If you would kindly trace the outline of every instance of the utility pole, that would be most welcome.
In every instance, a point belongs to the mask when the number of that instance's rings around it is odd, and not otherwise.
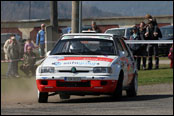
[[[50,25],[48,26],[46,26],[46,52],[52,49],[56,42],[59,38],[58,29],[58,12],[57,5],[57,1],[50,1]]]
[[[72,29],[72,33],[78,33],[79,31],[79,1],[72,1],[72,20],[71,25]]]
[[[29,1],[29,22],[31,18],[31,1]]]
[[[78,1],[80,2],[79,5],[79,33],[81,33],[82,29],[82,1]]]
[[[51,10],[50,19],[50,25],[53,26],[53,30],[57,32],[58,32],[58,22],[57,18],[58,14],[57,9],[57,1],[50,1],[50,5],[51,9],[50,12]]]

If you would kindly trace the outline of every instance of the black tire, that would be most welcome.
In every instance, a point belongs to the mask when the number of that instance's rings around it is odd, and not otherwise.
[[[41,103],[47,103],[48,101],[48,92],[38,92],[38,102]]]
[[[112,97],[118,99],[116,98],[121,98],[122,97],[123,85],[123,79],[124,75],[122,71],[119,75],[119,77],[117,85],[115,90],[112,96]]]
[[[138,75],[139,74],[135,73],[134,77],[130,85],[130,86],[126,91],[127,96],[130,97],[136,97],[137,96],[138,84]]]
[[[59,94],[60,99],[70,99],[70,95],[66,94]]]

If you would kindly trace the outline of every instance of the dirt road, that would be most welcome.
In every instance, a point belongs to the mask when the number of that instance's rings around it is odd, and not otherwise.
[[[59,95],[49,97],[48,102],[49,103],[43,103],[41,104],[37,103],[37,91],[35,83],[34,83],[30,85],[26,89],[18,87],[16,87],[12,84],[9,85],[12,87],[10,91],[1,93],[1,115],[7,115],[7,114],[11,115],[15,114],[16,115],[37,115],[41,114],[48,115],[79,115],[77,114],[86,115],[93,115],[91,114],[106,115],[110,114],[119,115],[127,115],[125,114],[134,115],[139,114],[139,115],[143,114],[150,115],[160,115],[173,114],[173,83],[171,84],[163,84],[143,86],[139,86],[138,95],[138,96],[133,98],[129,98],[125,96],[123,96],[123,98],[119,100],[113,100],[108,96],[72,96],[70,100],[60,100],[58,96]],[[1,89],[2,91],[2,87],[1,85]]]

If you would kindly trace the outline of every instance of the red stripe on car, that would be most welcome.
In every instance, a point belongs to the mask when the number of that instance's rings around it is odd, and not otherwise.
[[[110,58],[94,57],[64,57],[64,59],[58,59],[58,61],[69,60],[84,60],[97,61],[102,61],[111,62],[114,60]]]

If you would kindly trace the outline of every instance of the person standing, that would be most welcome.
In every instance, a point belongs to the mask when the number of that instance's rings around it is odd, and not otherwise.
[[[129,45],[132,52],[134,56],[135,61],[136,61],[138,71],[139,69],[140,71],[140,65],[141,57],[140,56],[142,51],[141,50],[141,46],[143,45],[139,44],[131,44]],[[138,30],[136,26],[134,26],[132,32],[133,30],[133,34],[130,36],[130,40],[141,40],[140,36],[138,32]]]
[[[28,77],[31,70],[32,76],[36,75],[35,74],[35,71],[37,67],[38,66],[35,66],[36,59],[36,55],[37,54],[33,53],[32,48],[30,45],[28,48],[27,46],[27,50],[24,54],[24,58],[23,56],[24,60],[23,63],[20,67],[21,71],[22,70]]]
[[[148,24],[146,30],[145,37],[147,37],[149,41],[150,40],[158,40],[159,36],[161,39],[162,35],[160,29],[159,29],[157,24],[156,19],[152,18],[151,14],[148,19],[147,17],[148,21]],[[158,48],[158,44],[148,44],[147,48],[148,52],[148,58],[149,56],[148,61],[148,69],[151,70],[153,66],[152,60],[153,61],[152,55],[154,54],[155,56],[155,62],[156,66],[155,64],[155,69],[158,69],[159,67],[159,63]]]
[[[173,45],[172,43],[172,47],[171,47],[169,52],[168,57],[171,61],[170,66],[170,68],[173,68]]]
[[[41,30],[37,33],[36,44],[38,46],[39,46],[40,57],[44,57],[45,55],[45,24],[41,24]]]
[[[141,47],[141,53],[140,53],[143,58],[143,70],[147,69],[146,68],[146,64],[147,50],[147,44],[143,44]],[[141,22],[139,28],[138,29],[141,40],[146,40],[145,34],[146,32],[146,27],[144,26],[146,26],[144,22]],[[140,61],[140,65],[141,63],[141,56],[139,60],[140,60],[139,63]]]
[[[11,42],[13,37],[16,37],[14,36],[16,35],[12,34],[9,39],[6,40],[4,45],[3,48],[5,55],[5,60],[9,60],[7,53],[7,48]]]
[[[101,33],[100,29],[97,27],[99,26],[97,26],[95,21],[92,21],[91,25],[92,29],[92,31],[95,31],[97,33]]]
[[[10,43],[7,48],[7,57],[8,57],[10,61],[7,73],[6,75],[7,77],[12,76],[19,77],[18,72],[18,67],[19,53],[19,46],[14,36],[11,38],[11,39]]]

